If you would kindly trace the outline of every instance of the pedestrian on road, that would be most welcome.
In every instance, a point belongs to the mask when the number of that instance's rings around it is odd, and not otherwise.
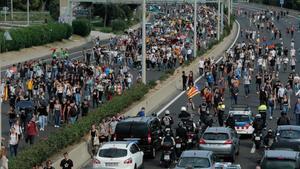
[[[269,119],[272,120],[273,118],[273,114],[275,106],[275,99],[273,95],[271,94],[268,99],[268,104],[267,104],[269,115]]]
[[[232,113],[230,114],[229,115],[229,116],[226,121],[226,127],[229,127],[233,129],[234,131],[235,129],[235,121]]]
[[[218,105],[217,110],[218,108],[218,114],[217,112],[219,126],[222,127],[223,127],[224,123],[224,118],[225,104],[222,102],[221,101]]]
[[[239,90],[238,86],[237,86],[235,83],[231,89],[231,104],[237,104],[237,102]]]
[[[38,135],[38,129],[37,125],[35,121],[35,117],[32,117],[30,121],[28,122],[26,130],[27,131],[27,135],[25,140],[27,144],[29,142],[30,145],[34,144],[35,137]]]
[[[182,71],[182,82],[183,90],[182,88],[183,91],[187,89],[187,78],[189,78],[185,75],[185,71]]]
[[[290,125],[290,119],[288,118],[286,113],[285,112],[281,112],[281,115],[278,120],[277,123],[278,127],[280,125]]]
[[[10,137],[9,139],[9,143],[10,153],[11,157],[13,157],[17,156],[18,145],[19,141],[18,133],[17,133],[15,128],[13,127],[11,127],[9,137]]]
[[[65,159],[61,160],[60,165],[61,168],[64,169],[72,169],[73,167],[73,162],[70,158],[69,160],[68,153],[66,152],[63,154],[64,158]]]
[[[248,98],[248,96],[250,93],[251,78],[250,74],[246,74],[245,76],[244,74],[244,83],[245,97]]]
[[[300,125],[300,98],[298,98],[296,103],[295,104],[294,108],[294,112],[296,120],[296,125]]]

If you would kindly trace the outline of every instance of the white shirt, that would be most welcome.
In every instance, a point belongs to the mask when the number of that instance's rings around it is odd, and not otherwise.
[[[200,60],[199,63],[199,68],[204,68],[204,60]]]
[[[290,55],[293,56],[295,56],[296,52],[296,50],[295,49],[291,49],[290,51]]]
[[[281,87],[278,89],[278,96],[280,97],[284,97],[285,92],[285,88]]]

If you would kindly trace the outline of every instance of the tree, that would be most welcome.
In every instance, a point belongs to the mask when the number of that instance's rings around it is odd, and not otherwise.
[[[59,0],[51,0],[49,4],[49,9],[48,7],[51,16],[52,16],[53,19],[58,20],[60,11],[59,10]]]
[[[14,4],[14,6],[16,9],[25,10],[23,11],[27,10],[27,0],[14,0],[13,2]],[[44,0],[31,0],[29,1],[30,3],[30,10],[39,10],[41,8],[42,2]]]

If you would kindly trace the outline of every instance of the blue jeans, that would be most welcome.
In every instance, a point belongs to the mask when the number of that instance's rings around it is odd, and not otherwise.
[[[76,105],[80,105],[81,99],[81,95],[78,93],[75,94],[75,99]]]
[[[70,123],[73,124],[76,122],[77,116],[73,117],[70,117]]]
[[[274,110],[274,106],[269,106],[268,108],[269,116],[272,117],[273,115]]]
[[[47,122],[47,116],[43,115],[41,115],[40,114],[39,119],[40,128],[44,129]]]
[[[17,154],[18,144],[14,145],[9,144],[11,145],[9,145],[10,153],[11,157],[17,156]]]
[[[248,96],[250,92],[250,85],[248,84],[244,84],[245,95]]]
[[[54,112],[54,121],[55,125],[60,126],[60,111],[55,110],[57,111]]]
[[[296,125],[300,125],[300,114],[295,114],[296,121]]]
[[[282,111],[286,113],[288,113],[289,110],[287,105],[283,105],[282,108],[283,110]]]

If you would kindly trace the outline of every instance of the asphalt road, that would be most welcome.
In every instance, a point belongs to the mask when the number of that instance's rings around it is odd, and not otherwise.
[[[240,153],[237,158],[236,163],[240,164],[243,169],[254,169],[256,165],[258,160],[260,160],[263,153],[263,149],[258,150],[251,154],[251,149],[253,148],[253,144],[250,137],[241,136],[240,141]],[[165,108],[169,110],[175,122],[175,126],[178,121],[177,117],[180,111],[181,106],[185,106],[187,102],[187,98],[185,94],[175,100],[170,100],[161,106],[156,112],[159,112],[165,109]],[[248,98],[244,98],[244,89],[242,84],[239,89],[240,91],[239,93],[238,104],[248,104],[253,112],[257,112],[257,106],[259,105],[259,101],[258,96],[255,90],[255,85],[252,81],[251,89],[251,93]],[[290,47],[290,42],[291,40],[290,35],[285,34],[286,27],[292,24],[297,26],[298,22],[294,17],[288,17],[279,20],[279,22],[275,21],[275,25],[282,31],[284,46]],[[160,151],[157,156],[154,160],[146,159],[144,160],[145,168],[153,169],[157,169],[161,168],[159,164]],[[238,16],[237,19],[241,26],[241,29],[250,29],[254,30],[253,23],[250,27],[249,19],[244,16]],[[273,120],[267,120],[268,128],[276,129],[276,125],[277,119],[280,115],[280,110],[276,109],[273,116]],[[257,6],[253,5],[244,5],[240,5],[240,9],[246,10],[251,12],[257,10]],[[226,90],[225,98],[226,112],[231,105],[229,91]],[[299,32],[295,32],[295,37],[294,35],[295,42],[295,46],[296,50],[300,48],[299,39],[300,41],[300,36]],[[285,73],[281,72],[279,77],[282,82],[286,82],[290,70]],[[201,97],[197,96],[192,99],[197,107],[201,102]],[[265,36],[268,38],[272,37],[270,32],[264,31],[260,36]],[[202,86],[205,80],[201,79],[197,83],[198,86]],[[291,111],[288,114],[292,120],[292,123],[294,123],[294,118]],[[91,163],[90,162],[83,168],[87,169],[92,167]],[[246,40],[240,36],[237,42],[241,42]],[[217,119],[214,119],[214,126],[218,126]],[[296,72],[300,72],[300,66],[297,66],[296,67]],[[292,107],[295,102],[295,97],[292,97]],[[167,107],[164,106],[170,102],[173,104]],[[178,96],[182,91],[178,91]],[[299,65],[299,58],[297,64]],[[151,114],[152,112],[148,113]]]
[[[249,153],[254,145],[249,137],[241,137],[240,144],[240,154],[237,158],[236,163],[240,164],[243,169],[252,169],[256,167],[256,163],[261,157],[263,152],[263,148],[253,153]],[[238,104],[248,104],[251,108],[252,111],[257,112],[257,106],[259,105],[259,101],[257,93],[255,91],[255,85],[252,81],[251,89],[251,93],[248,98],[244,98],[244,89],[242,84],[239,89],[240,91],[239,93]],[[291,40],[290,35],[285,34],[286,27],[292,24],[297,26],[298,22],[294,17],[287,17],[289,18],[280,19],[279,22],[275,21],[275,25],[282,31],[284,46],[290,48],[290,44]],[[170,111],[174,119],[174,121],[178,121],[177,117],[179,113],[181,106],[185,106],[187,102],[187,98],[185,94],[175,101],[171,100],[168,102],[173,102],[167,109]],[[254,30],[253,23],[251,27],[248,17],[247,19],[244,15],[237,17],[237,19],[241,26],[241,29],[250,29]],[[273,120],[267,120],[268,128],[276,129],[277,125],[276,126],[277,119],[280,115],[280,112],[277,108],[273,116]],[[145,168],[149,168],[154,169],[159,168],[159,161],[157,157],[155,160],[145,160]],[[231,104],[230,100],[230,96],[228,90],[226,90],[225,99],[225,103],[227,111]],[[300,48],[299,39],[300,41],[300,36],[299,32],[295,32],[295,37],[294,35],[295,42],[295,46],[296,50]],[[244,5],[239,6],[244,10],[251,11],[257,10],[255,5]],[[279,77],[282,82],[286,82],[290,70],[285,73],[281,72]],[[193,101],[197,107],[201,102],[200,96],[194,96]],[[272,37],[270,32],[263,31],[263,36],[270,38]],[[205,80],[201,79],[197,84],[198,85],[203,86]],[[291,110],[288,114],[292,120],[292,123],[294,123],[294,116],[292,116]],[[296,98],[292,96],[292,106],[294,105]],[[300,72],[300,67],[296,65],[296,72]],[[237,42],[245,41],[245,39],[240,37]],[[165,107],[163,106],[157,110],[157,112],[161,111]],[[218,126],[216,118],[214,121],[214,126]],[[299,66],[299,58],[297,64]],[[178,95],[180,92],[178,90]]]

